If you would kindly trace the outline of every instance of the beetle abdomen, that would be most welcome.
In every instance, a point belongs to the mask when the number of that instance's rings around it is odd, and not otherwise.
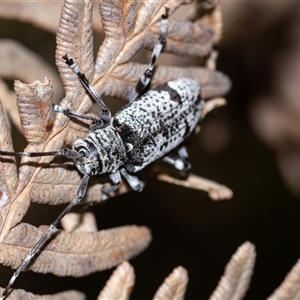
[[[112,125],[116,129],[125,145],[129,145],[127,155],[127,161],[124,166],[131,172],[137,172],[155,160],[165,155],[170,151],[182,143],[185,139],[194,129],[199,121],[202,107],[204,103],[200,97],[200,86],[198,82],[190,78],[181,78],[164,84],[159,86],[154,90],[149,91],[133,102],[129,104],[122,109],[114,116]]]

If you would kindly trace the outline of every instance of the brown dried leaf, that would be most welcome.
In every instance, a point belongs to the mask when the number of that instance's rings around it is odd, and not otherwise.
[[[215,98],[206,102],[202,112],[201,114],[201,118],[204,118],[208,113],[217,108],[221,106],[227,105],[226,104],[226,100],[223,98]]]
[[[208,55],[212,50],[214,39],[214,32],[212,28],[204,23],[201,19],[195,22],[187,21],[180,21],[171,19],[169,24],[168,31],[168,42],[166,45],[165,51],[173,53],[179,55],[184,55],[195,56],[199,57]],[[156,30],[156,34],[152,37],[154,44],[160,31],[159,26]],[[153,46],[153,45],[149,47],[150,50]]]
[[[10,207],[10,200],[15,191],[17,182],[17,171],[16,162],[14,158],[0,157],[0,188],[1,186],[0,193],[1,204],[0,217],[0,226],[1,230],[4,223],[5,224]],[[2,151],[13,151],[13,147],[8,125],[2,106],[0,101],[0,126],[2,130],[0,137],[0,143]]]
[[[191,2],[189,1],[159,1],[150,3],[141,1],[131,2],[107,1],[103,1],[100,6],[100,12],[104,26],[105,39],[98,53],[95,66],[95,72],[93,83],[98,91],[103,94],[129,100],[137,82],[147,66],[134,63],[128,62],[137,52],[142,47],[152,49],[157,40],[160,28],[160,18],[165,6],[169,7],[171,12],[183,3]],[[197,68],[193,70],[186,72],[184,68],[176,68],[164,66],[158,66],[152,81],[152,85],[157,85],[163,82],[180,77],[193,77],[199,80],[200,83],[204,85],[204,90],[207,90],[207,83],[217,89],[215,92],[209,92],[203,97],[215,97],[227,92],[230,86],[229,80],[222,74],[216,77],[212,76],[211,72],[205,69],[199,72]],[[170,17],[169,21],[174,31],[168,39],[165,50],[177,53],[188,55],[187,51],[195,51],[194,55],[200,56],[204,53],[199,53],[199,49],[194,47],[199,46],[199,39],[210,40],[205,35],[211,33],[211,28],[205,31],[205,34],[198,34],[196,29],[192,29],[196,32],[194,36],[189,35],[191,45],[186,46],[186,35],[182,32],[176,36],[176,45],[173,49],[168,49],[172,44],[171,40],[175,39],[175,29],[179,26],[184,29],[193,26],[189,21],[179,23]],[[83,102],[90,106],[89,101],[86,96]],[[119,26],[115,29],[114,23],[122,24],[125,26]],[[127,22],[127,16],[130,15],[133,21]],[[126,15],[123,20],[122,13],[126,10]],[[196,25],[202,28],[207,25],[201,25]],[[220,83],[218,77],[222,77]],[[138,9],[138,14],[134,11]],[[111,13],[115,16],[113,19]]]
[[[201,21],[209,25],[213,28],[214,32],[214,43],[219,43],[222,37],[223,29],[223,24],[221,8],[220,9],[220,5],[216,0],[214,9],[212,9],[210,14],[206,14],[202,17]]]
[[[62,292],[51,295],[35,295],[24,290],[20,289],[15,289],[10,292],[6,299],[9,300],[21,300],[19,299],[26,300],[71,300],[69,299],[76,300],[85,300],[86,298],[84,294],[80,292],[71,290],[69,291]],[[0,288],[1,295],[4,289]]]
[[[122,98],[130,98],[135,85],[146,66],[126,62],[146,43],[149,47],[151,43],[145,42],[153,32],[158,35],[157,29],[159,28],[161,15],[164,11],[164,6],[168,6],[171,12],[186,1],[168,1],[156,2],[138,1],[134,2],[102,1],[100,7],[106,38],[98,53],[95,70],[93,66],[92,18],[91,20],[92,1],[66,1],[63,7],[57,35],[57,43],[56,62],[66,90],[66,96],[61,105],[85,112],[90,107],[91,103],[76,77],[60,57],[66,52],[75,59],[85,73],[88,78],[94,75],[96,86],[101,84],[100,92],[112,96],[116,95]],[[61,168],[50,176],[39,175],[42,166],[49,162],[51,158],[31,159],[23,159],[23,165],[21,169],[18,190],[22,192],[13,202],[15,207],[22,203],[24,213],[29,206],[28,202],[29,194],[33,196],[34,200],[43,203],[59,203],[72,200],[72,197],[60,197],[54,193],[51,185],[59,181],[66,186],[64,194],[74,195],[79,177],[76,172],[74,176],[70,176],[71,171],[64,172]],[[229,80],[221,73],[199,68],[158,67],[153,80],[153,84],[157,84],[175,77],[197,77],[203,86],[203,97],[217,96],[227,91],[230,86]],[[44,143],[43,148],[28,146],[26,151],[43,151],[60,149],[68,133],[72,132],[72,139],[76,139],[79,135],[82,137],[84,130],[76,135],[76,131],[70,130],[72,122],[65,116],[57,114],[50,134]],[[8,219],[10,220],[2,234],[6,235],[9,229],[21,220],[23,213],[16,216],[12,213]],[[36,189],[35,181],[39,183],[42,181],[48,182],[48,186],[43,193],[41,188],[35,190],[38,192],[31,192],[33,185]],[[118,21],[122,20],[124,27],[115,29],[111,24]],[[36,123],[31,125],[39,127],[42,121],[37,120],[40,116],[36,113],[35,117]],[[197,35],[191,37],[191,42],[197,42]],[[175,27],[177,23],[170,18],[170,24]],[[116,35],[115,30],[122,30],[121,34]],[[19,93],[19,98],[26,96]],[[30,165],[24,166],[30,160]],[[23,123],[29,121],[24,118]],[[68,143],[72,142],[68,137]],[[49,176],[52,180],[46,180]],[[119,75],[120,81],[116,80]],[[183,45],[186,41],[181,41]],[[73,193],[69,193],[72,189]]]
[[[160,286],[155,295],[153,299],[155,300],[159,300],[163,299],[168,300],[179,300],[184,298],[185,293],[188,281],[188,275],[187,270],[180,266],[176,268],[175,268],[171,274],[165,279],[163,284]]]
[[[130,297],[134,284],[135,280],[135,276],[133,267],[126,261],[122,262],[113,273],[96,300],[119,299],[126,300]]]
[[[59,18],[62,6],[62,1],[26,1],[24,0],[19,2],[9,1],[1,1],[0,18],[16,20],[23,22],[28,22],[40,28],[56,33],[57,27],[57,21]],[[94,24],[94,29],[101,32],[102,28],[101,23],[99,18],[94,18],[93,22]],[[94,13],[98,12],[96,5],[94,8]]]
[[[17,80],[15,83],[15,87],[17,95],[17,103],[22,126],[27,140],[29,144],[25,151],[44,151],[44,143],[52,130],[54,117],[51,108],[53,89],[50,81],[46,79],[44,84],[36,81],[32,84],[23,84]],[[6,211],[5,222],[2,224],[1,239],[8,234],[9,230],[15,225],[20,222],[30,206],[30,200],[29,196],[31,187],[30,182],[34,173],[40,170],[42,166],[37,166],[38,161],[42,161],[46,162],[49,158],[43,159],[23,158],[21,161],[21,166],[19,170],[19,177],[18,186],[15,194],[11,197],[9,211]]]
[[[205,64],[206,68],[213,71],[216,70],[216,66],[218,55],[218,51],[214,50],[210,53],[210,55],[207,60]]]
[[[139,254],[148,246],[151,240],[151,234],[148,228],[135,226],[125,226],[96,232],[79,232],[69,233],[62,231],[56,231],[53,238],[40,253],[32,264],[27,269],[42,273],[52,273],[58,276],[70,276],[79,277],[87,275],[97,271],[108,269]],[[12,229],[0,246],[0,263],[14,268],[18,267],[23,259],[47,229],[47,226],[42,226],[38,228],[28,224],[22,223]]]
[[[62,10],[56,37],[57,46],[55,55],[56,59],[56,64],[65,88],[66,95],[61,104],[71,109],[77,109],[79,101],[85,94],[85,90],[83,88],[76,75],[64,61],[61,57],[67,54],[74,59],[89,80],[93,76],[94,72],[93,63],[93,53],[92,8],[93,2],[81,0],[77,1],[71,1],[67,0],[64,4]],[[69,118],[64,118],[64,122],[61,126],[67,122]]]
[[[81,139],[85,139],[87,136],[89,132],[89,124],[85,124],[84,120],[81,121],[83,122],[74,123],[76,122],[71,122],[69,125],[69,130],[65,138],[65,144],[69,146],[70,146],[73,144],[74,140],[81,138]],[[92,116],[96,117],[96,115],[91,113],[86,114]]]
[[[90,212],[79,213],[71,212],[66,215],[61,221],[61,225],[65,231],[70,233],[73,232],[96,232],[98,231],[96,219],[94,214]]]
[[[227,265],[224,274],[220,280],[218,286],[208,300],[233,299],[237,300],[243,298],[249,286],[254,267],[256,254],[254,245],[249,242],[246,242],[240,246]]]
[[[287,275],[284,280],[279,287],[275,290],[273,294],[266,299],[269,300],[289,300],[300,299],[300,261],[299,259],[292,269]]]
[[[95,65],[96,74],[94,79],[95,83],[101,79],[108,71],[113,69],[116,66],[124,63],[131,59],[143,45],[143,39],[147,37],[145,30],[154,23],[160,21],[161,16],[164,12],[164,6],[166,1],[149,2],[145,1],[123,1],[113,0],[111,1],[101,1],[99,10],[102,20],[105,39],[98,53]],[[181,1],[177,1],[179,6]]]
[[[66,163],[53,163],[49,166],[42,168],[32,182],[30,193],[31,202],[36,203],[55,205],[66,203],[70,203],[75,198],[81,177],[77,171],[75,171],[73,162]],[[92,178],[89,183],[89,188],[84,198],[81,202],[81,204],[90,203],[101,203],[101,190],[104,184],[99,182],[100,178],[98,176],[95,180]],[[111,195],[120,195],[129,191],[128,185],[121,183],[120,188]],[[106,186],[110,184],[107,176],[104,176],[103,180]]]
[[[67,163],[53,163],[49,166],[42,168],[41,170],[34,179],[32,183],[32,187],[30,193],[30,197],[32,202],[37,203],[42,203],[54,205],[65,203],[68,203],[74,199],[76,195],[78,186],[81,179],[81,177],[78,172],[74,171],[74,165],[72,161]]]
[[[1,172],[0,173],[2,178],[1,183],[1,189],[2,193],[4,188],[10,193],[14,191],[16,187],[17,179],[17,171],[16,162],[14,158],[9,157],[4,157],[0,156],[0,168]],[[2,105],[0,100],[0,126],[1,130],[0,139],[1,151],[13,151],[13,145],[8,124]],[[3,196],[1,194],[1,199]]]
[[[61,82],[58,77],[57,71],[56,71],[36,54],[23,46],[18,42],[7,39],[2,39],[0,42],[0,77],[7,79],[20,79],[26,82],[31,82],[37,79],[43,79],[47,75],[53,81],[55,88],[55,95],[60,97],[63,91]],[[20,125],[20,119],[16,107],[16,97],[15,93],[11,92],[4,83],[1,82],[0,89],[0,96],[4,107],[16,127],[21,130]]]
[[[68,1],[64,2],[58,29],[57,40],[56,63],[65,88],[66,94],[60,105],[85,113],[91,107],[92,103],[74,73],[63,61],[61,56],[67,54],[74,59],[89,79],[93,81],[98,92],[106,95],[129,99],[141,74],[145,71],[146,66],[128,61],[143,47],[152,49],[158,37],[161,17],[167,5],[170,9],[170,14],[180,5],[192,2],[183,0],[145,1],[128,1],[106,0],[100,1],[100,12],[104,29],[105,39],[97,54],[96,63],[93,62],[92,15],[92,1]],[[4,241],[0,248],[3,255],[2,259],[4,264],[16,267],[21,260],[42,234],[42,230],[23,224],[13,227],[20,222],[27,211],[31,201],[58,204],[71,201],[76,192],[80,177],[74,166],[70,169],[69,164],[49,165],[51,157],[23,159],[16,193],[10,198],[6,208],[3,212],[5,218],[1,224],[1,237]],[[124,230],[130,240],[112,252],[118,257],[106,257],[106,264],[100,261],[94,262],[98,257],[98,252],[80,256],[76,251],[79,237],[83,240],[83,247],[90,237],[99,233],[75,233],[69,234],[60,231],[32,265],[33,270],[40,272],[52,272],[56,274],[72,274],[80,276],[103,268],[107,268],[139,252],[149,244],[150,233],[145,229],[129,231]],[[46,85],[34,83],[34,93],[27,95],[31,85],[25,85],[18,93],[18,104],[20,108],[24,103],[24,98],[28,104],[32,99],[46,101],[39,110],[32,106],[32,115],[27,111],[21,115],[23,127],[27,131],[25,136],[29,143],[25,151],[51,151],[62,148],[64,144],[70,145],[76,139],[85,135],[86,126],[77,131],[73,121],[61,114],[56,114],[53,121],[50,109],[51,97]],[[198,55],[208,52],[214,40],[211,28],[203,24],[172,20],[170,15],[171,35],[165,50],[179,51],[183,54],[188,55],[193,52]],[[203,85],[203,96],[207,98],[219,96],[226,92],[230,86],[228,78],[222,73],[201,68],[180,68],[164,66],[156,69],[152,84],[156,85],[177,77],[194,77]],[[99,194],[101,183],[95,184],[91,181],[91,187],[88,191],[85,201],[100,200]],[[75,270],[61,269],[66,263],[71,269],[72,259],[90,260],[85,269]],[[108,239],[116,241],[116,246],[125,236],[115,239],[114,231],[107,231]],[[194,33],[188,41],[183,32],[190,27]],[[199,41],[205,41],[205,51],[197,52]],[[123,183],[116,194],[128,191]],[[175,30],[180,25],[183,31],[176,37]],[[61,251],[71,256],[67,260]],[[13,262],[9,254],[14,253]],[[92,242],[99,243],[99,238]],[[42,95],[41,99],[36,95]]]
[[[155,86],[162,82],[165,82],[176,78],[185,77],[195,78],[200,82],[202,91],[202,98],[205,99],[213,98],[224,94],[228,92],[231,86],[230,80],[223,74],[221,72],[213,71],[203,68],[189,67],[184,67],[160,66],[156,71],[151,81],[151,86]],[[112,72],[113,79],[108,78],[103,91],[104,94],[126,100],[130,99],[133,90],[142,73],[147,67],[146,65],[132,63],[117,67]]]
[[[221,200],[228,199],[232,198],[233,194],[232,190],[225,186],[217,183],[213,181],[203,178],[193,174],[189,174],[188,178],[184,180],[180,180],[170,176],[171,175],[163,174],[159,174],[158,179],[169,183],[178,185],[183,186],[187,188],[190,188],[202,190],[208,192],[209,196],[212,200]]]
[[[201,86],[201,95],[203,99],[215,98],[228,92],[231,86],[231,83],[227,76],[226,76],[220,72],[216,71],[212,71],[204,68],[188,67],[182,68],[184,67],[173,67],[163,68],[161,67],[154,75],[153,80],[155,83],[156,81],[163,82],[165,78],[170,79],[174,79],[174,73],[179,76],[176,78],[183,77],[189,77],[194,78],[198,80]]]
[[[37,145],[43,143],[48,137],[53,127],[54,113],[51,107],[53,95],[53,88],[51,80],[47,78],[45,78],[44,82],[36,81],[32,84],[24,84],[17,80],[15,82],[14,86],[17,96],[17,104],[24,136],[30,145],[34,144]],[[36,116],[40,116],[37,120]]]

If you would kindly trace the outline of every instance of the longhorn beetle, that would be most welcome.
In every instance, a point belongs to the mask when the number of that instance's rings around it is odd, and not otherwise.
[[[151,79],[155,62],[165,43],[168,25],[168,7],[161,19],[161,33],[152,53],[151,60],[148,67],[137,84],[130,103],[123,108],[112,118],[110,112],[98,94],[76,64],[67,54],[62,57],[77,76],[80,82],[92,99],[100,105],[101,111],[99,118],[89,116],[66,109],[57,105],[53,105],[53,110],[70,117],[91,120],[90,131],[85,140],[76,140],[71,150],[66,148],[48,152],[10,152],[0,151],[0,155],[15,156],[25,156],[29,157],[61,155],[73,159],[77,168],[83,175],[75,198],[54,221],[18,267],[11,278],[0,299],[5,299],[11,287],[18,276],[27,266],[53,232],[61,220],[75,205],[79,203],[86,193],[89,178],[93,175],[100,174],[108,174],[112,182],[111,186],[102,188],[102,200],[107,199],[110,192],[115,191],[119,187],[122,175],[134,191],[141,191],[145,185],[133,174],[159,158],[172,165],[179,170],[187,170],[190,166],[186,149],[182,144],[193,131],[200,120],[205,103],[200,96],[200,85],[196,80],[189,78],[183,78],[167,82],[143,94]],[[168,153],[178,147],[177,155]]]

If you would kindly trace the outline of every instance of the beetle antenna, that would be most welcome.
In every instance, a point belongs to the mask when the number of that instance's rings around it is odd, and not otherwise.
[[[60,221],[72,208],[80,202],[85,195],[87,189],[88,181],[91,175],[85,174],[80,182],[76,197],[73,200],[63,211],[54,221],[49,227],[29,253],[18,268],[17,268],[3,292],[0,298],[0,300],[4,300],[6,297],[11,287],[16,279],[19,275],[28,265],[32,261],[33,257],[37,254],[40,248],[42,247],[52,234]]]

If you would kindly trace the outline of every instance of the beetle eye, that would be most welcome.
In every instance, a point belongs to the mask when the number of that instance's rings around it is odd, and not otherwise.
[[[88,157],[88,153],[89,154],[86,148],[82,147],[79,147],[77,150],[79,154],[80,152],[81,156],[82,157]]]

